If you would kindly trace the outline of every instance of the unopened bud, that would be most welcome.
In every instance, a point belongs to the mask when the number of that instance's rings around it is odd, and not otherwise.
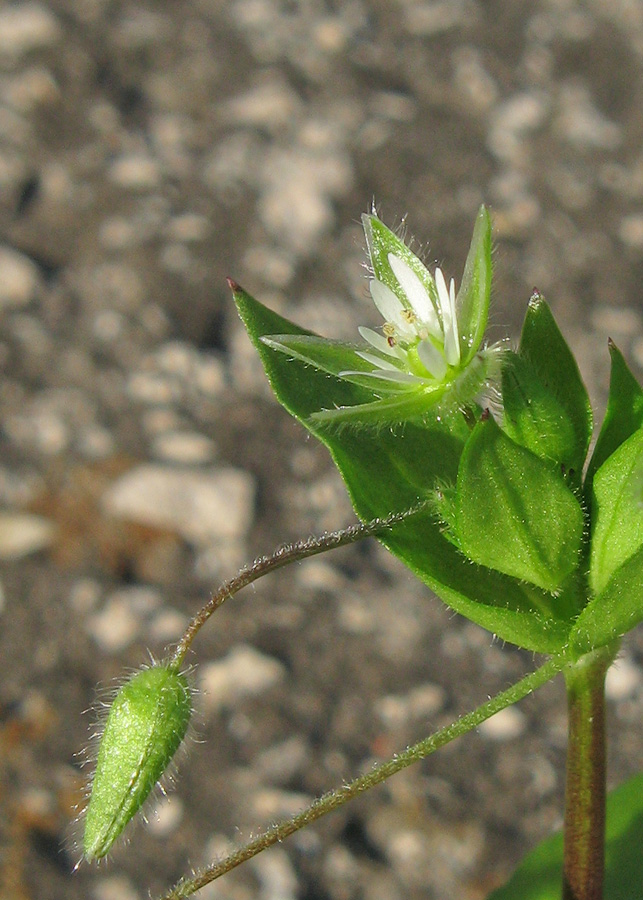
[[[86,860],[99,859],[106,855],[129,821],[136,814],[167,767],[186,734],[192,711],[192,693],[186,676],[163,664],[156,664],[135,674],[119,690],[111,706],[102,736],[85,819],[83,851]]]

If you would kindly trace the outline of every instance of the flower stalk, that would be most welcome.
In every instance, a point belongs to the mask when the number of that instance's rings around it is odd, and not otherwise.
[[[374,767],[364,774],[319,798],[291,819],[273,826],[222,859],[191,876],[181,879],[172,890],[163,896],[162,900],[183,900],[223,875],[304,827],[331,812],[415,762],[425,758],[457,738],[473,730],[496,713],[525,697],[550,680],[568,664],[564,655],[551,659],[506,690],[496,695],[474,710],[462,716],[454,722],[408,748],[391,759]]]

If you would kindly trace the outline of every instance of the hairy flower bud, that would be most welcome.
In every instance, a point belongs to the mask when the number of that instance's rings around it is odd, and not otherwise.
[[[186,734],[192,712],[192,693],[186,676],[165,664],[157,664],[136,673],[119,690],[111,706],[102,736],[85,819],[83,851],[86,860],[99,859],[106,855],[127,824],[140,808],[167,767]]]

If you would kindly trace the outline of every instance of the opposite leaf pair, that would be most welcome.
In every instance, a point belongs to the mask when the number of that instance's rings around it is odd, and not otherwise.
[[[544,300],[536,293],[530,302],[517,353],[482,346],[491,289],[491,226],[486,209],[478,213],[460,290],[448,287],[439,269],[433,278],[417,257],[373,215],[363,217],[372,272],[371,295],[386,321],[380,333],[360,328],[365,344],[346,344],[312,335],[257,303],[238,287],[232,286],[239,311],[280,402],[328,447],[346,483],[358,515],[364,520],[390,515],[432,499],[426,511],[400,524],[381,540],[454,609],[506,640],[536,651],[556,653],[571,646],[572,655],[609,643],[642,618],[643,528],[635,486],[643,468],[643,433],[635,437],[643,422],[643,392],[612,345],[612,381],[608,411],[591,461],[586,460],[592,429],[592,412],[578,367]],[[491,391],[495,418],[485,414],[485,391]]]

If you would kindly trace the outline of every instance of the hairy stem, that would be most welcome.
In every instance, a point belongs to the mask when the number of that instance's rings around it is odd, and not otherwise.
[[[423,509],[426,504],[422,503],[402,513],[396,513],[384,518],[378,518],[366,523],[358,523],[341,530],[327,533],[280,547],[270,555],[261,557],[252,564],[241,569],[235,577],[223,583],[190,622],[171,656],[170,665],[178,669],[182,664],[185,656],[198,631],[218,608],[241,589],[269,573],[292,563],[334,549],[354,543],[367,537],[381,534]]]
[[[211,865],[191,877],[182,879],[162,900],[182,900],[222,875],[305,826],[313,822],[417,761],[423,759],[456,738],[474,729],[496,713],[526,696],[550,680],[567,665],[566,657],[555,657],[508,689],[500,693],[473,711],[464,715],[453,723],[405,750],[388,761],[377,765],[368,772],[317,799],[308,807],[291,819],[271,827],[243,846],[238,848],[225,858]]]
[[[615,650],[611,646],[588,654],[565,670],[568,702],[568,738],[564,833],[564,845],[563,900],[603,900],[605,841],[606,761],[604,681],[606,673],[614,658]]]

